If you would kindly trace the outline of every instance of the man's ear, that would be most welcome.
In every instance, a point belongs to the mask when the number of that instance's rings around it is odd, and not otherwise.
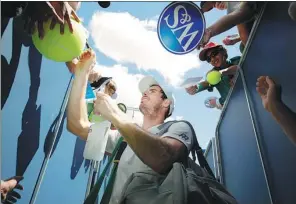
[[[169,99],[165,99],[162,104],[163,107],[168,108],[169,108],[169,107],[171,103],[171,101]]]

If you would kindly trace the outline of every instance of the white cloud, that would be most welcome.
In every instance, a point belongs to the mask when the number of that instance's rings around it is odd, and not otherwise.
[[[152,19],[147,19],[143,21],[140,21],[140,22],[143,26],[144,28],[151,31],[155,31],[157,28],[157,21]]]
[[[128,13],[101,12],[101,11],[94,14],[89,25],[89,29],[92,37],[95,43],[95,47],[101,52],[115,61],[119,64],[132,63],[136,65],[138,69],[148,71],[155,70],[159,72],[170,85],[177,86],[182,80],[185,72],[191,69],[200,67],[200,63],[196,55],[197,52],[195,51],[186,55],[175,55],[167,51],[161,44],[155,31],[157,23],[156,17],[142,21],[133,16]]]

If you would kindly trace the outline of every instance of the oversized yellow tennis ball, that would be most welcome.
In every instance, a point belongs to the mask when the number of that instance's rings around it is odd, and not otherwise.
[[[212,71],[208,73],[206,77],[207,80],[209,84],[214,85],[218,84],[221,80],[221,73],[218,71]]]
[[[79,56],[83,52],[86,42],[87,36],[87,32],[83,25],[72,19],[71,18],[71,22],[73,27],[73,33],[70,33],[69,27],[67,24],[65,25],[64,34],[60,34],[60,25],[57,23],[53,30],[50,30],[51,19],[43,23],[44,31],[44,38],[41,40],[38,35],[38,31],[35,32],[32,37],[33,43],[39,52],[45,57],[51,60],[58,62],[67,62]]]

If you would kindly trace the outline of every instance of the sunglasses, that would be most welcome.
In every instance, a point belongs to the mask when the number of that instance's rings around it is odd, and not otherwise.
[[[212,51],[210,55],[206,57],[206,61],[209,63],[210,63],[212,58],[216,56],[220,53],[221,49],[217,49],[213,51]]]

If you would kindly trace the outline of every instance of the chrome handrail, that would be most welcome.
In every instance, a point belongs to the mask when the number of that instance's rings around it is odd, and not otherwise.
[[[217,161],[216,148],[216,144],[215,137],[213,137],[209,142],[206,149],[204,153],[204,157],[206,158],[207,157],[210,150],[212,147],[213,155],[213,169],[215,177],[217,178],[218,173],[217,170],[217,163],[216,165]]]
[[[204,153],[204,157],[206,157],[209,151],[212,146],[212,139],[211,139],[208,144]]]
[[[50,158],[54,148],[55,142],[57,138],[58,133],[60,129],[61,124],[63,120],[64,114],[65,114],[71,89],[73,82],[73,76],[71,76],[67,87],[66,92],[64,96],[63,102],[62,102],[59,114],[60,114],[57,122],[54,129],[52,144],[51,145],[48,154],[46,154],[42,164],[41,169],[38,176],[35,186],[33,190],[31,198],[29,203],[32,204],[34,204],[36,201],[39,191],[40,187],[44,177]]]
[[[220,182],[219,178],[220,180],[220,178],[217,177],[219,173],[218,170],[217,165],[218,161],[217,156],[217,144],[216,139],[214,136],[212,139],[213,143],[212,146],[213,144],[213,149],[214,165],[214,170],[216,179]]]

